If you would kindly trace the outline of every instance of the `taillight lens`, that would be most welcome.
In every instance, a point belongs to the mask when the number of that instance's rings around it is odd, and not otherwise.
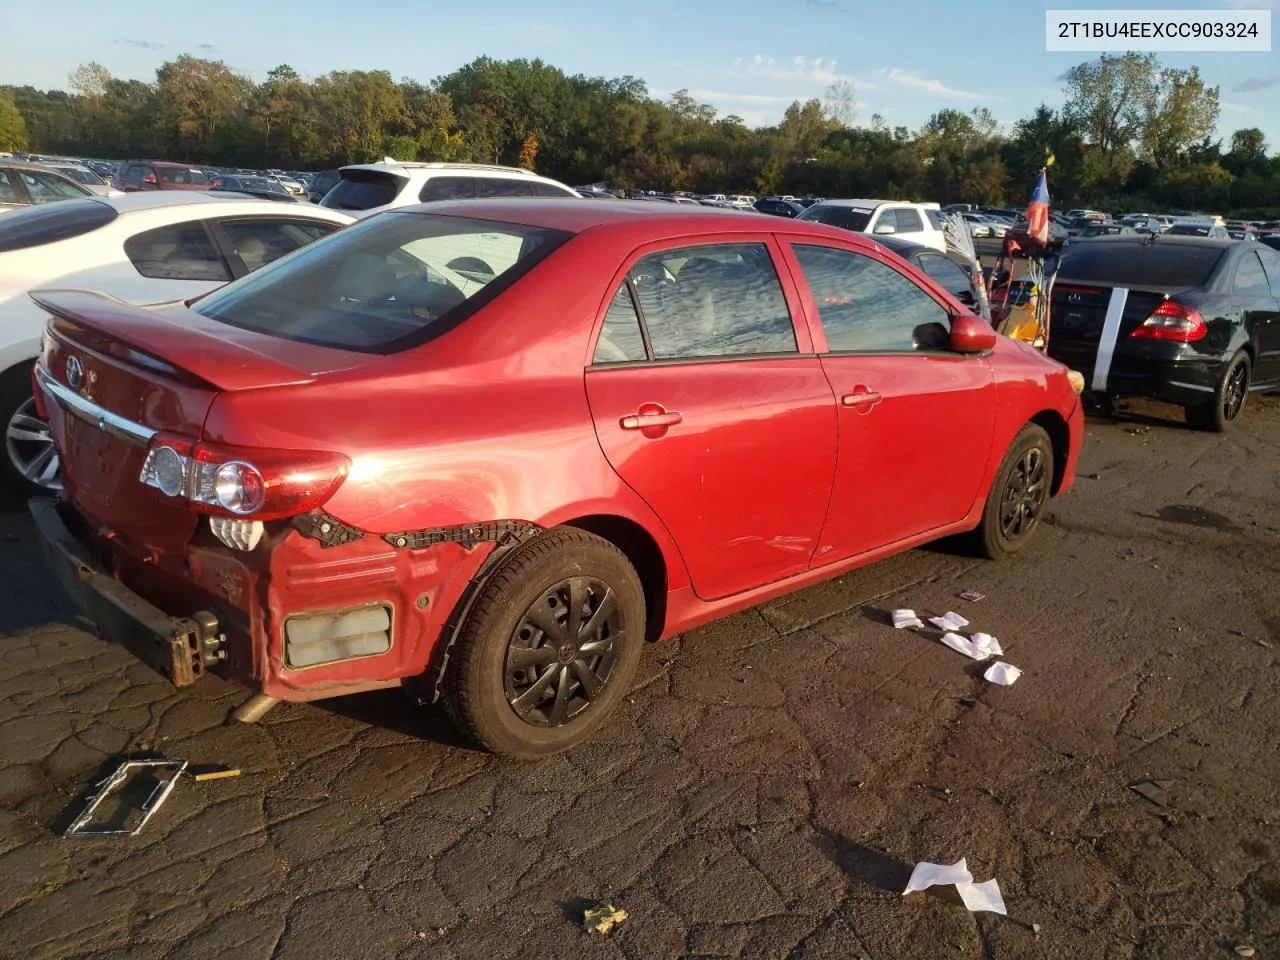
[[[1207,324],[1198,310],[1172,300],[1164,300],[1143,323],[1132,332],[1131,337],[1181,342],[1191,342],[1200,340],[1207,335]]]
[[[349,458],[337,453],[243,448],[198,442],[160,433],[153,439],[139,477],[140,482],[171,498],[188,501],[194,509],[216,516],[244,517],[252,515],[255,520],[274,519],[302,514],[326,502],[345,480],[350,464]]]

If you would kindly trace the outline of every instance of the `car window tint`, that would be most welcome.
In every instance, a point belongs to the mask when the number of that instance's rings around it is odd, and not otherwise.
[[[231,278],[223,258],[218,254],[202,224],[197,221],[160,227],[134,235],[124,242],[125,253],[142,276],[161,279],[209,281],[225,281]]]
[[[967,293],[971,292],[971,285],[969,276],[953,261],[947,257],[936,254],[924,254],[919,257],[918,263],[923,272],[953,294],[962,292]]]
[[[910,209],[898,209],[896,212],[898,232],[917,232],[923,230],[923,225],[919,214],[916,210]]]
[[[296,220],[280,218],[260,219],[234,219],[221,221],[221,225],[227,237],[248,271],[252,272],[273,261],[334,231],[338,225],[321,223],[309,220]]]
[[[1056,281],[1102,282],[1127,286],[1180,287],[1199,286],[1207,281],[1223,256],[1224,249],[1220,246],[1180,243],[1149,243],[1135,238],[1134,242],[1111,242],[1071,245],[1063,254]]]
[[[1250,250],[1240,259],[1236,270],[1234,288],[1236,293],[1249,297],[1270,296],[1270,288],[1266,274],[1256,252]]]
[[[796,219],[811,221],[815,221],[856,232],[862,232],[866,230],[873,211],[863,208],[855,208],[819,203],[810,207]]]
[[[444,176],[430,178],[420,191],[419,200],[425,202],[475,198],[475,189],[476,177],[452,177]]]
[[[612,299],[598,338],[594,355],[594,363],[604,363],[645,360],[647,356],[639,321],[627,282],[623,281]]]
[[[808,245],[794,245],[794,250],[813,295],[831,352],[907,352],[921,350],[945,349],[949,333],[949,317],[946,310],[912,281],[888,266],[864,255],[833,248]]]
[[[0,201],[10,201],[17,202],[19,198],[15,187],[13,183],[10,179],[10,174],[6,171],[0,169]]]
[[[1255,254],[1260,257],[1269,280],[1271,295],[1280,299],[1280,254],[1268,246],[1260,246]]]
[[[192,168],[160,167],[158,171],[159,181],[175,185],[208,185],[208,179],[200,170]]]
[[[739,243],[689,247],[664,251],[642,259],[629,271],[656,359],[688,358],[796,352],[798,347],[782,288],[765,243]]]
[[[940,210],[929,209],[925,211],[930,224],[936,229],[942,230],[943,225]]]
[[[524,180],[501,178],[476,178],[476,199],[503,197],[528,197],[533,195],[530,182]]]
[[[550,183],[535,181],[530,184],[534,195],[540,197],[563,198],[573,195]]]

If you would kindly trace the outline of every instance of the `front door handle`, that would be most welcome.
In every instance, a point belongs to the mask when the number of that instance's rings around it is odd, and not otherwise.
[[[864,414],[871,412],[872,408],[882,400],[881,394],[864,385],[857,385],[852,392],[841,397],[841,401],[844,406],[856,408],[859,413]]]

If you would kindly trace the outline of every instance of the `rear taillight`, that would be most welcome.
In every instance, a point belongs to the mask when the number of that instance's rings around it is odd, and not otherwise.
[[[197,510],[215,516],[267,520],[304,514],[327,501],[345,480],[351,461],[341,454],[311,451],[289,451],[235,447],[203,442],[195,443],[175,435],[158,434],[152,441],[139,476],[140,482],[171,498],[185,500]]]
[[[1191,342],[1200,340],[1207,335],[1207,324],[1198,310],[1172,300],[1164,300],[1144,322],[1131,333],[1131,337],[1181,342]]]

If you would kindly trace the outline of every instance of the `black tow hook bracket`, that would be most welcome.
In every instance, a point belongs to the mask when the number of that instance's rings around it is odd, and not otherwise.
[[[293,519],[292,524],[299,533],[320,542],[322,549],[339,546],[362,539],[364,532],[325,513],[317,511],[312,513],[304,514]]]
[[[542,528],[534,524],[521,521],[507,520],[387,534],[382,538],[394,547],[406,549],[423,549],[437,544],[456,543],[469,550],[482,542],[492,542],[500,546],[521,542],[542,532]]]

